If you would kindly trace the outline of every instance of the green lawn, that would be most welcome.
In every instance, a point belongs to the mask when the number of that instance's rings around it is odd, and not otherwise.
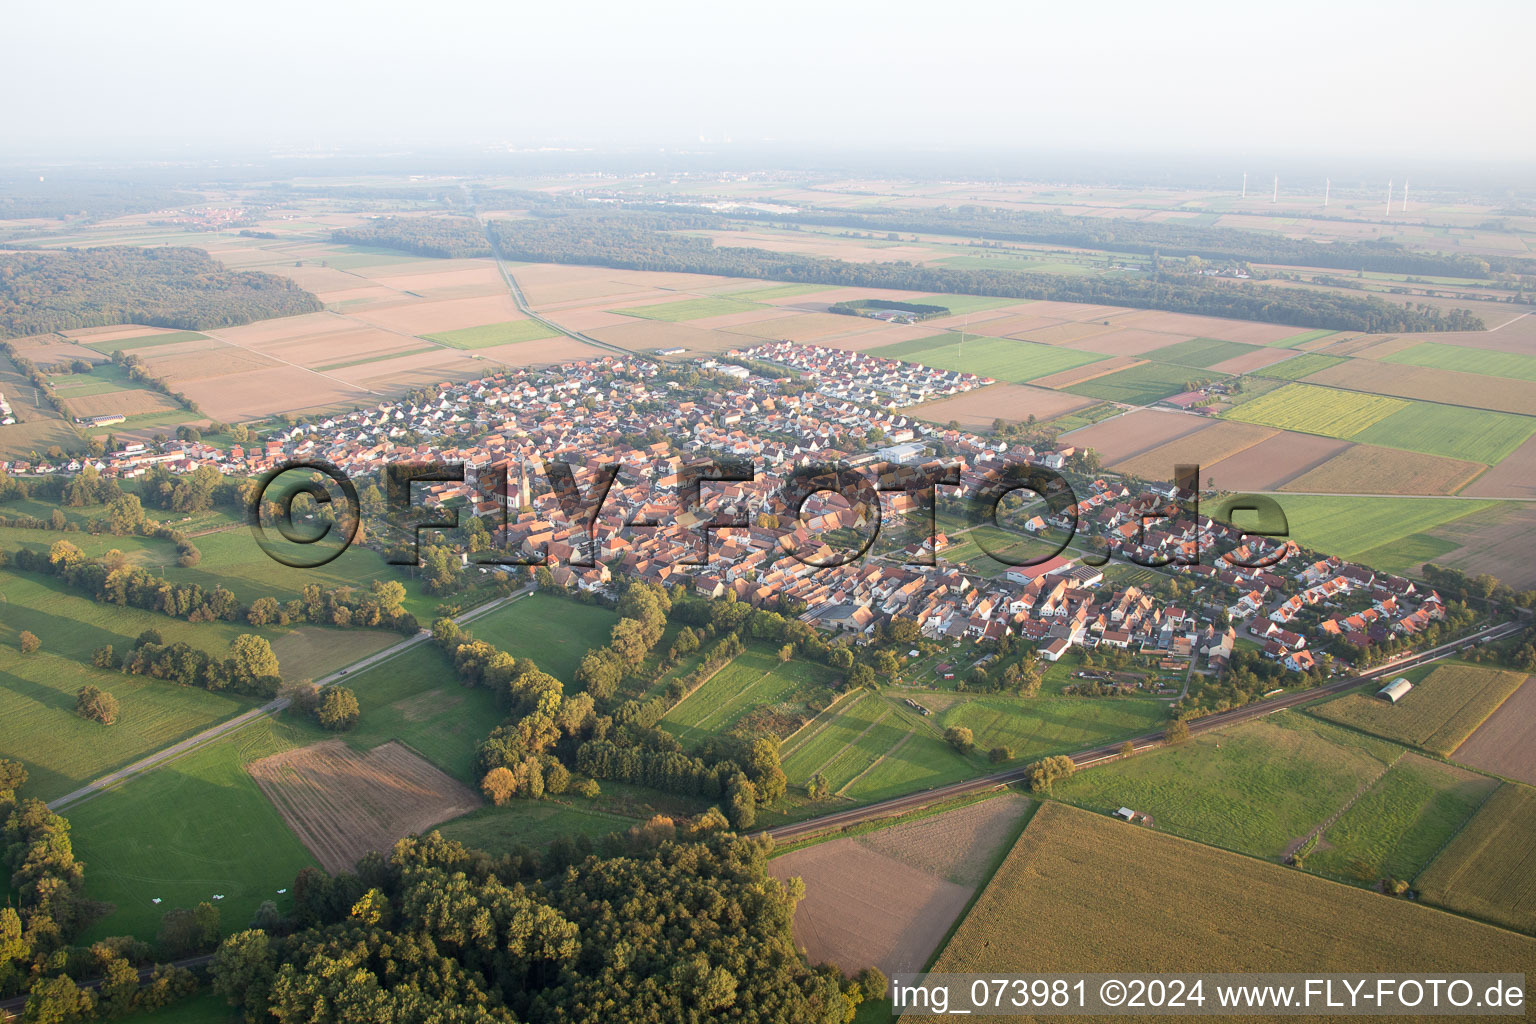
[[[153,940],[163,914],[174,907],[190,907],[221,893],[226,898],[216,902],[226,934],[246,926],[263,900],[272,899],[284,911],[291,906],[291,894],[279,895],[277,889],[290,888],[299,869],[316,864],[244,768],[249,761],[321,739],[317,731],[285,721],[263,718],[222,739],[68,809],[75,852],[86,865],[85,897],[115,904],[115,911],[92,925],[81,939],[86,943],[105,936],[128,934]]]
[[[1088,809],[1109,813],[1122,806],[1152,815],[1156,829],[1262,858],[1280,859],[1289,845],[1323,822],[1396,759],[1402,748],[1289,711],[1202,735],[1182,745],[1157,750],[1082,772],[1055,787],[1052,796]]]
[[[1194,379],[1224,375],[1207,373],[1181,366],[1156,363],[1147,363],[1069,386],[1063,390],[1088,397],[1134,405],[1147,405],[1186,390],[1186,383]]]
[[[1308,870],[1371,885],[1383,877],[1412,880],[1476,812],[1498,784],[1496,780],[1409,753],[1322,835],[1320,844],[1304,859]]]
[[[1017,759],[1026,760],[1085,749],[1158,730],[1166,720],[1166,704],[1148,699],[1091,698],[1081,699],[1051,697],[1022,698],[1007,696],[966,694],[936,716],[940,727],[963,726],[971,729],[977,746],[982,752],[996,746],[1009,746]]]
[[[780,663],[776,652],[764,646],[753,646],[739,655],[667,713],[659,725],[686,743],[701,740],[707,735],[727,732],[753,708],[765,706],[795,713],[803,708],[806,696],[817,689],[830,689],[836,675],[831,669],[817,663],[796,659]]]
[[[526,319],[424,335],[426,339],[461,349],[477,349],[555,337],[557,333],[536,320]]]
[[[1424,342],[1381,358],[1385,362],[1479,374],[1528,381],[1536,381],[1536,356],[1433,342]]]
[[[766,308],[763,304],[744,300],[717,296],[695,298],[657,304],[624,308],[609,311],[634,317],[669,322],[680,322],[746,312]]]
[[[1197,368],[1205,368],[1220,362],[1258,350],[1259,346],[1255,346],[1212,338],[1198,337],[1161,348],[1147,354],[1147,358],[1162,362]]]
[[[617,616],[611,609],[541,593],[533,593],[469,623],[467,628],[474,636],[517,657],[532,658],[541,669],[567,683],[567,692],[575,692],[574,676],[581,659],[589,650],[606,644]]]
[[[958,332],[948,332],[931,337],[901,342],[870,350],[874,355],[1018,383],[1024,382],[1102,360],[1103,355],[1025,341],[963,335]]]
[[[1281,494],[1275,496],[1287,518],[1290,538],[1317,550],[1347,558],[1363,556],[1366,552],[1389,553],[1396,542],[1490,506],[1496,502],[1429,497],[1369,497]]]

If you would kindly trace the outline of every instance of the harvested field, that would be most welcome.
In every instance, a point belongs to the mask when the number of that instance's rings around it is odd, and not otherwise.
[[[815,344],[855,351],[865,351],[926,338],[933,337],[933,327],[927,324],[902,325],[896,324],[883,324],[872,330],[862,329],[855,333],[844,335],[831,335],[818,340]]]
[[[1277,969],[1317,972],[1447,970],[1531,972],[1536,969],[1536,941],[1420,906],[1134,826],[1054,802],[1044,803],[935,963],[934,971],[958,973],[1141,972],[1197,971],[1260,972]],[[913,1015],[903,1022],[935,1022],[949,1018]],[[1108,1019],[1131,1021],[1154,1018],[1123,1016]],[[1020,1016],[1014,1020],[1059,1020]]]
[[[973,316],[968,319],[963,318],[934,321],[933,325],[941,325],[956,329],[967,327],[985,331],[988,335],[1008,337],[1019,337],[1033,330],[1039,330],[1060,324],[1062,320],[1029,312],[989,316]]]
[[[910,408],[904,411],[939,424],[948,424],[952,419],[968,430],[988,430],[996,418],[1024,422],[1031,415],[1043,420],[1093,405],[1092,400],[1061,392],[1020,384],[1000,383],[961,395]]]
[[[707,329],[725,329],[797,316],[796,311],[780,307],[753,304],[754,308],[746,311],[701,317],[691,322],[696,326]]]
[[[526,319],[514,319],[505,322],[493,323],[428,335],[427,339],[459,349],[479,349],[548,338],[557,336],[556,332],[536,320]]]
[[[1486,468],[1478,463],[1356,443],[1329,461],[1291,480],[1279,489],[1306,492],[1364,493],[1418,495],[1453,495]]]
[[[662,321],[634,320],[627,324],[587,331],[593,338],[637,352],[646,352],[653,349],[680,346],[695,352],[719,353],[749,345],[740,334],[706,330],[683,324]]]
[[[1034,382],[1037,386],[1060,389],[1111,375],[1125,369],[1142,365],[1143,361],[1136,357],[1128,356],[1119,356],[1106,358],[1098,362],[1039,378]]]
[[[1356,359],[1320,367],[1306,378],[1308,383],[1354,389],[1373,393],[1517,414],[1536,414],[1536,384],[1526,381],[1484,376],[1447,369],[1402,365],[1396,363]]]
[[[1072,432],[1062,438],[1071,444],[1096,450],[1104,464],[1115,464],[1176,439],[1187,436],[1207,426],[1209,421],[1198,417],[1168,412],[1141,409]]]
[[[1408,403],[1396,399],[1292,383],[1239,405],[1223,415],[1228,419],[1347,439],[1396,412],[1408,408]]]
[[[1191,337],[1204,337],[1248,344],[1263,345],[1296,336],[1296,328],[1279,325],[1158,311],[1137,311],[1120,319],[1117,326],[1138,328]]]
[[[1203,369],[1219,362],[1264,352],[1262,348],[1211,338],[1198,337],[1171,344],[1156,351],[1156,361]]]
[[[880,320],[827,313],[802,313],[797,315],[733,327],[729,333],[749,338],[814,343],[829,336],[861,333],[878,329],[885,324]],[[738,338],[737,344],[744,343]]]
[[[272,368],[280,365],[279,360],[232,346],[221,346],[217,348],[166,356],[149,355],[144,361],[145,370],[172,386],[219,377],[245,373],[249,371]]]
[[[522,317],[510,295],[504,292],[498,295],[433,302],[408,302],[372,309],[362,320],[388,329],[421,336],[434,332],[444,332],[518,320]]]
[[[1465,489],[1467,496],[1498,498],[1536,498],[1536,436],[1532,436]]]
[[[1113,464],[1111,468],[1149,480],[1172,479],[1175,464],[1192,464],[1205,467],[1247,450],[1276,435],[1277,431],[1264,427],[1220,421],[1208,421],[1202,428],[1159,446],[1146,450],[1127,460]]]
[[[1436,542],[1439,548],[1432,560],[1439,564],[1460,569],[1473,575],[1487,573],[1496,575],[1510,586],[1520,589],[1536,586],[1536,560],[1530,559],[1530,538],[1536,535],[1536,502],[1490,502],[1471,513],[1438,526],[1422,536]]]
[[[796,909],[793,927],[795,940],[813,962],[832,962],[850,974],[873,964],[887,973],[921,970],[990,870],[994,857],[1010,841],[1029,806],[1028,799],[1008,794],[860,836],[834,840],[792,852],[770,862],[770,870],[779,879],[802,877],[807,894]]]
[[[1536,786],[1536,684],[1528,680],[1451,755],[1455,761]]]
[[[1313,711],[1318,716],[1446,757],[1448,757],[1485,723],[1527,679],[1523,673],[1453,663],[1439,666],[1395,704],[1365,693],[1348,694],[1317,706]]]
[[[1081,343],[1093,338],[1113,333],[1117,327],[1101,322],[1088,323],[1082,322],[1068,322],[1020,333],[1021,337],[1029,341],[1047,345],[1066,346],[1073,343]],[[1080,349],[1091,347],[1083,344],[1073,346]]]
[[[1536,790],[1507,782],[1487,801],[1476,816],[1415,881],[1423,899],[1475,917],[1536,934]]]
[[[1208,484],[1229,491],[1261,491],[1277,489],[1296,476],[1323,464],[1348,449],[1349,442],[1313,435],[1281,431],[1247,449],[1208,465],[1202,465],[1202,478]]]
[[[1239,375],[1254,372],[1289,358],[1287,350],[1271,348],[1257,348],[1247,353],[1212,364],[1208,369],[1216,373]]]
[[[717,297],[698,297],[608,310],[629,316],[671,322],[680,322],[760,311],[763,307],[755,302]]]
[[[72,416],[83,418],[117,414],[132,416],[175,410],[181,408],[174,400],[158,392],[139,389],[127,389],[98,394],[64,399],[64,404]]]
[[[599,357],[607,353],[579,341],[563,335],[546,339],[492,347],[478,350],[476,356],[516,367],[543,366]]]
[[[1107,332],[1069,343],[1067,347],[1114,356],[1140,356],[1159,349],[1165,348],[1182,340],[1178,336],[1152,331],[1132,329],[1113,329]],[[994,328],[988,324],[988,333],[994,333]]]
[[[1166,328],[1137,321],[1137,316],[1144,315],[1143,311],[1120,307],[1055,300],[1042,300],[1028,303],[1027,314],[1067,321],[1079,322],[1090,320],[1100,321],[1111,320],[1116,327],[1135,326],[1177,334],[1182,333],[1192,336],[1198,332],[1184,332],[1174,328]]]
[[[1024,341],[947,333],[872,350],[874,355],[1018,383],[1068,370],[1101,360],[1098,355]]]
[[[371,393],[365,388],[353,385],[298,367],[278,366],[270,369],[186,383],[180,390],[201,407],[219,410],[222,418],[230,422],[258,419],[280,412],[327,408],[356,404]]]
[[[326,870],[333,874],[351,869],[364,854],[373,851],[387,852],[396,840],[475,809],[482,802],[477,795],[397,742],[386,743],[363,754],[338,739],[276,754],[247,765],[247,770],[293,831]]]

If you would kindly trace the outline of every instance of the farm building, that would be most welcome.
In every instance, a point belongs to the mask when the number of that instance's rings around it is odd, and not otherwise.
[[[1136,817],[1136,812],[1128,807],[1122,807],[1114,812],[1112,816],[1128,822],[1134,821]]]
[[[1404,677],[1399,677],[1378,691],[1378,696],[1394,704],[1400,701],[1412,687],[1412,683]]]
[[[1072,563],[1071,559],[1057,555],[1035,564],[1010,567],[1005,573],[1005,577],[1009,582],[1025,585],[1037,578],[1068,569]]]
[[[1065,638],[1055,638],[1039,649],[1040,656],[1050,662],[1055,662],[1067,651],[1070,645]]]

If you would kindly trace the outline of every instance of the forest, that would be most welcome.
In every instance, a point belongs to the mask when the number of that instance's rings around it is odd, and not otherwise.
[[[263,319],[320,311],[323,307],[317,298],[287,279],[262,272],[229,270],[202,250],[186,247],[137,248],[122,245],[96,248],[17,252],[0,256],[0,337],[13,337],[123,323],[188,330],[240,325]]]
[[[870,287],[1114,305],[1319,328],[1385,333],[1481,330],[1483,321],[1467,311],[1398,305],[1370,296],[1232,282],[1165,269],[1148,278],[1085,276],[1075,277],[1001,270],[962,270],[899,262],[852,263],[747,247],[716,247],[711,239],[673,234],[677,231],[719,229],[719,217],[689,214],[640,214],[595,216],[552,214],[514,221],[492,221],[494,239],[502,257],[537,262],[597,265],[626,269],[696,273],[843,286]]]
[[[331,240],[338,243],[391,248],[422,256],[438,258],[462,258],[491,256],[490,248],[478,223],[468,217],[402,217],[389,216],[377,218],[353,227],[333,230]]]

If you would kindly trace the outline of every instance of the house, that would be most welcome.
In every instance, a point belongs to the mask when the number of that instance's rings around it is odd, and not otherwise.
[[[1047,661],[1056,662],[1069,649],[1070,645],[1066,639],[1060,637],[1051,640],[1040,648],[1040,656]]]

